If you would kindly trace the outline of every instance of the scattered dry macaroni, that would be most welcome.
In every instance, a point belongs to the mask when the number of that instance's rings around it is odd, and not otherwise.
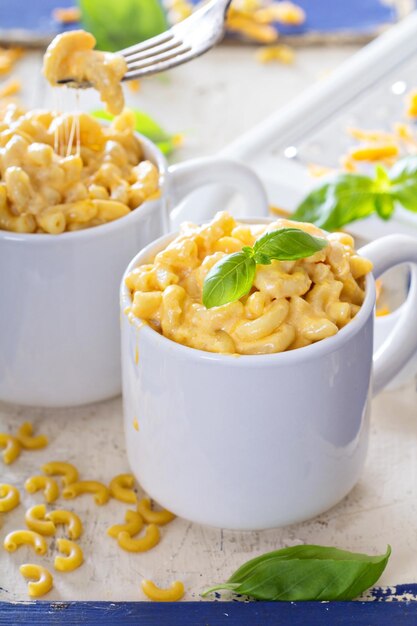
[[[47,49],[44,58],[43,73],[50,84],[56,86],[61,81],[72,79],[78,83],[88,82],[100,93],[101,100],[106,104],[108,112],[115,115],[120,114],[124,107],[124,99],[122,87],[120,82],[127,71],[127,65],[123,56],[116,54],[94,50],[96,40],[92,34],[81,30],[74,30],[57,35]]]
[[[23,545],[31,546],[37,555],[44,555],[47,550],[47,545],[44,537],[32,530],[19,530],[21,529],[10,532],[5,538],[3,545],[6,550],[10,552],[14,552],[19,547]]]
[[[52,476],[59,475],[63,477],[62,480],[63,484],[66,486],[78,480],[79,475],[78,471],[75,466],[70,463],[66,462],[58,461],[52,461],[41,466],[42,471],[47,475]]]
[[[253,41],[268,43],[276,41],[279,35],[274,24],[278,23],[291,26],[298,26],[304,23],[306,18],[305,12],[300,6],[288,1],[270,2],[270,0],[234,0],[228,12],[226,22],[228,30],[235,32]],[[164,4],[167,10],[168,18],[171,23],[177,23],[190,16],[193,10],[193,4],[188,0],[164,0]]]
[[[137,496],[133,489],[134,483],[134,479],[133,475],[129,474],[122,474],[117,476],[112,479],[109,486],[110,492],[112,497],[123,502],[129,503],[133,503],[133,504],[137,502]]]
[[[0,433],[0,447],[4,448],[2,454],[3,460],[5,464],[10,464],[14,462],[19,456],[21,452],[21,447],[19,442],[17,438],[9,434],[5,433]]]
[[[120,532],[117,537],[118,545],[123,549],[130,552],[142,552],[150,550],[158,544],[160,540],[160,532],[158,526],[154,524],[149,524],[146,528],[144,537],[136,538],[132,537],[128,532],[124,531]]]
[[[63,24],[74,23],[80,21],[82,16],[80,8],[76,6],[70,7],[64,7],[60,8],[60,7],[54,9],[52,15],[54,20]]]
[[[142,530],[144,523],[143,519],[139,512],[130,510],[127,510],[125,514],[125,524],[119,524],[111,526],[107,530],[108,535],[114,538],[118,537],[119,533],[123,532],[127,533],[131,536],[138,534]]]
[[[29,596],[35,598],[43,596],[51,590],[53,585],[53,578],[49,571],[43,566],[35,564],[22,564],[19,569],[20,572],[24,578],[34,580],[28,583],[28,590]]]
[[[367,163],[379,162],[389,167],[399,158],[410,154],[414,156],[417,152],[417,136],[413,125],[401,120],[393,123],[391,130],[354,128],[348,127],[347,132],[352,138],[359,141],[359,145],[353,147],[340,157],[340,164],[343,170],[350,172],[360,172],[363,164],[366,172]],[[406,96],[405,116],[412,118],[417,118],[417,89],[413,89]],[[314,164],[309,166],[310,172],[313,176],[322,169],[321,165]]]
[[[297,26],[303,24],[306,19],[305,11],[299,6],[291,2],[283,0],[285,1],[275,2],[268,5],[264,8],[261,8],[255,11],[254,18],[257,22],[264,23],[279,22],[286,25]]]
[[[42,489],[44,490],[44,496],[47,503],[52,503],[58,498],[59,494],[59,490],[57,482],[51,477],[40,475],[36,475],[38,476],[33,476],[27,479],[25,483],[25,488],[28,493],[34,493]]]
[[[406,111],[408,116],[413,118],[417,116],[417,89],[413,89],[407,96],[407,111]]]
[[[57,571],[72,571],[78,568],[83,562],[83,553],[79,545],[74,542],[60,537],[57,541],[58,550],[67,556],[64,557],[60,556],[56,556],[54,562],[54,566]]]
[[[137,431],[139,431],[139,425],[137,417],[136,416],[133,420],[133,428]]]
[[[61,524],[67,526],[68,537],[72,540],[76,540],[81,536],[83,529],[82,523],[79,517],[76,513],[66,510],[55,510],[51,511],[45,515],[45,519],[50,520],[55,526]]]
[[[56,530],[54,523],[46,518],[46,508],[45,504],[39,504],[33,506],[26,511],[25,516],[25,520],[28,528],[42,535],[47,536],[51,536],[55,534]]]
[[[386,159],[398,157],[399,153],[399,147],[394,143],[371,143],[365,144],[350,150],[347,156],[356,161],[380,161]]]
[[[0,75],[4,75],[9,73],[18,59],[20,59],[23,54],[23,49],[14,47],[6,48],[0,47]]]
[[[13,105],[8,105],[0,114],[0,229],[18,232],[58,234],[101,225],[127,215],[147,200],[157,196],[159,187],[159,172],[155,165],[144,158],[142,147],[134,132],[135,120],[133,112],[126,110],[108,126],[103,126],[93,117],[85,113],[62,114],[39,110],[26,113]]]
[[[0,98],[7,98],[12,96],[15,95],[21,91],[21,82],[16,79],[12,79],[0,87]]]
[[[364,299],[364,276],[373,268],[370,262],[356,254],[352,237],[342,233],[329,234],[312,225],[280,219],[270,224],[251,225],[237,222],[227,212],[216,214],[211,223],[201,226],[185,224],[180,233],[167,247],[156,255],[152,263],[138,267],[127,277],[126,284],[132,294],[132,304],[127,313],[147,321],[152,328],[172,340],[190,347],[213,352],[247,354],[264,354],[299,348],[334,335],[356,315]],[[202,289],[206,274],[217,261],[247,245],[252,246],[259,235],[285,227],[294,227],[328,239],[328,247],[308,258],[295,261],[274,261],[269,265],[257,265],[253,288],[249,294],[237,301],[207,310],[202,303]]]
[[[278,33],[272,25],[258,22],[252,16],[238,10],[230,9],[228,14],[227,23],[227,28],[232,32],[238,33],[251,40],[261,43],[267,44],[274,43],[278,38]]]
[[[0,512],[8,512],[12,510],[18,506],[20,502],[20,495],[19,491],[16,487],[9,484],[2,483],[0,486]]]
[[[168,510],[164,509],[160,511],[153,511],[151,507],[151,502],[150,498],[143,498],[138,504],[137,509],[145,521],[149,524],[153,523],[160,526],[168,523],[172,521],[176,516]]]
[[[256,54],[256,58],[259,62],[264,63],[269,63],[275,61],[285,64],[291,64],[294,62],[295,56],[294,50],[290,47],[281,43],[280,45],[266,46],[261,48],[257,50]]]
[[[19,428],[16,437],[23,448],[27,450],[35,450],[43,448],[48,445],[48,439],[46,435],[41,435],[33,436],[33,425],[29,422],[24,422]]]
[[[94,494],[94,500],[97,505],[103,505],[108,502],[110,495],[109,489],[103,484],[97,481],[81,481],[72,483],[64,488],[62,494],[65,499],[73,499],[79,495],[88,493],[90,494]]]
[[[155,585],[155,583],[150,580],[144,579],[141,584],[142,589],[146,596],[151,600],[159,602],[173,602],[181,600],[184,594],[184,586],[182,582],[178,581],[173,582],[168,589],[163,589]]]

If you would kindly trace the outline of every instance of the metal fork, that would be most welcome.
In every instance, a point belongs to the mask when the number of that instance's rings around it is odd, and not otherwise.
[[[189,17],[165,32],[136,45],[124,49],[118,52],[126,60],[128,70],[122,80],[126,81],[161,72],[187,62],[203,54],[214,46],[223,37],[225,26],[225,19],[228,8],[232,0],[209,0]],[[90,83],[85,82],[79,83],[69,77],[58,83],[76,87],[89,87]]]

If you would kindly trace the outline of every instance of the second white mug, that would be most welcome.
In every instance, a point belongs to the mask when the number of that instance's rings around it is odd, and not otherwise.
[[[266,215],[268,210],[265,191],[255,174],[245,165],[224,159],[204,158],[169,167],[161,152],[147,138],[139,137],[145,149],[145,156],[159,167],[161,197],[144,204],[119,220],[86,230],[55,235],[14,233],[0,230],[0,401],[44,407],[60,407],[90,403],[115,396],[121,392],[120,345],[118,294],[121,277],[128,262],[141,248],[170,229],[171,211],[188,193],[211,183],[225,182],[244,196],[246,213]]]
[[[417,293],[415,274],[398,322],[374,356],[373,351],[375,278],[397,264],[410,262],[417,267],[417,241],[407,236],[389,236],[370,244],[359,252],[374,263],[374,274],[367,277],[365,299],[358,314],[334,336],[299,349],[275,354],[239,356],[206,352],[173,342],[125,312],[131,301],[131,294],[123,282],[121,289],[123,388],[126,447],[131,469],[146,492],[163,506],[194,522],[226,528],[245,530],[271,528],[303,521],[325,511],[343,498],[359,479],[365,461],[369,435],[370,399],[396,376],[417,349],[417,327],[415,320]],[[169,235],[153,243],[135,257],[127,269],[125,276],[139,265],[152,262],[155,254],[166,247],[174,237]]]

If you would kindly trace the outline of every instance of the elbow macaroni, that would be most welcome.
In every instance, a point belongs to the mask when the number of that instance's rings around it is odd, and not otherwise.
[[[141,532],[144,524],[143,518],[138,511],[127,510],[125,514],[125,524],[117,524],[112,526],[107,529],[107,534],[113,538],[117,538],[120,533],[123,532],[127,533],[131,536],[135,535]]]
[[[0,512],[8,512],[12,510],[18,506],[20,502],[20,495],[19,490],[15,487],[9,484],[0,484]]]
[[[45,567],[35,564],[24,564],[20,566],[19,570],[23,577],[27,579],[32,579],[34,580],[28,583],[28,590],[29,596],[35,598],[43,596],[51,590],[53,585],[53,579],[51,574]]]
[[[48,439],[45,435],[41,435],[33,436],[33,425],[29,422],[24,422],[19,428],[16,437],[22,447],[27,450],[35,450],[43,448],[48,445]]]
[[[0,112],[0,229],[25,233],[42,233],[55,234],[98,226],[125,216],[145,202],[158,194],[159,184],[159,171],[152,162],[145,160],[141,144],[135,134],[135,115],[127,109],[107,126],[101,125],[97,119],[85,113],[60,113],[38,110],[25,113],[12,104],[4,110]]]
[[[59,494],[59,490],[58,486],[56,482],[52,477],[40,475],[36,475],[38,476],[33,476],[27,479],[25,483],[25,488],[28,493],[35,493],[41,489],[45,490],[44,491],[44,495],[46,502],[50,504],[58,498]]]
[[[3,545],[6,550],[10,552],[13,552],[22,545],[26,545],[31,546],[37,555],[44,555],[47,550],[47,545],[43,536],[32,530],[16,530],[11,532],[5,537]]]
[[[25,520],[28,528],[42,535],[47,536],[51,536],[55,534],[56,530],[54,523],[46,518],[46,508],[44,504],[39,504],[33,506],[25,512]]]
[[[5,433],[0,433],[0,447],[3,447],[4,449],[2,453],[3,460],[5,464],[10,464],[14,462],[19,456],[21,452],[21,447],[19,442],[17,438],[9,434]]]
[[[146,528],[144,537],[135,538],[125,531],[120,532],[117,537],[118,545],[123,549],[130,552],[142,552],[150,550],[158,544],[160,540],[160,532],[158,526],[154,524],[149,524]]]
[[[372,263],[356,254],[352,237],[343,233],[328,234],[313,225],[281,219],[269,224],[245,224],[236,222],[227,212],[216,214],[211,223],[201,226],[185,224],[177,237],[148,264],[137,267],[126,277],[126,284],[132,295],[132,303],[127,313],[147,321],[152,328],[169,339],[193,348],[219,353],[258,354],[274,353],[299,348],[334,335],[354,317],[364,299],[365,275],[372,270]],[[202,303],[202,290],[205,277],[212,266],[229,253],[253,244],[263,233],[286,227],[295,227],[328,240],[328,246],[310,257],[294,261],[274,261],[269,265],[258,265],[253,286],[249,294],[237,301],[207,310]]]
[[[175,515],[169,511],[165,509],[158,511],[153,511],[151,507],[151,502],[150,498],[143,498],[138,504],[137,509],[140,514],[147,524],[155,524],[159,526],[165,525],[175,519]]]
[[[115,477],[111,480],[109,488],[112,497],[118,500],[123,502],[135,504],[137,502],[137,498],[136,494],[133,489],[134,483],[134,479],[133,475],[129,474],[122,474]]]
[[[94,494],[94,500],[97,505],[103,505],[108,502],[110,495],[108,488],[103,484],[97,481],[81,481],[72,483],[63,489],[62,496],[67,499],[72,499],[82,494]]]
[[[83,532],[83,528],[82,523],[79,517],[76,513],[70,511],[64,510],[55,510],[51,511],[45,515],[45,519],[49,520],[55,525],[62,524],[67,526],[68,535],[71,540],[75,540],[79,538]]]
[[[52,461],[41,466],[42,471],[49,476],[61,475],[63,476],[62,481],[65,486],[77,481],[79,476],[78,471],[75,466],[70,463],[66,462],[58,461]]]
[[[158,602],[173,602],[178,601],[184,596],[184,584],[180,581],[174,581],[168,589],[163,589],[155,585],[153,581],[144,579],[141,584],[142,590],[149,599]]]
[[[60,537],[57,541],[58,550],[67,556],[64,557],[60,556],[56,556],[54,562],[54,566],[57,571],[72,571],[78,568],[83,562],[83,553],[80,547],[74,542]]]

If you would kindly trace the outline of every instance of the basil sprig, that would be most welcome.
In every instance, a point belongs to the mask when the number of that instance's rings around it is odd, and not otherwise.
[[[264,234],[256,241],[253,247],[246,246],[239,252],[224,257],[211,268],[206,277],[203,288],[203,304],[209,308],[236,301],[249,292],[254,280],[257,264],[268,265],[273,260],[295,260],[308,257],[321,250],[328,245],[327,240],[313,236],[298,228],[285,228]]]
[[[334,548],[315,545],[299,545],[264,554],[249,561],[236,570],[227,582],[208,589],[201,595],[205,596],[217,590],[230,590],[238,594],[248,595],[256,599],[271,601],[312,601],[351,600],[373,585],[379,579],[387,564],[392,550],[389,545],[385,554],[377,556],[355,553]]]
[[[382,165],[376,165],[374,177],[362,175],[345,173],[337,175],[312,191],[301,203],[292,216],[294,220],[311,222],[327,230],[336,230],[354,221],[368,217],[373,214],[377,214],[380,218],[387,220],[391,217],[397,204],[410,211],[417,212],[417,156],[408,156],[396,162],[390,170],[386,170]]]

